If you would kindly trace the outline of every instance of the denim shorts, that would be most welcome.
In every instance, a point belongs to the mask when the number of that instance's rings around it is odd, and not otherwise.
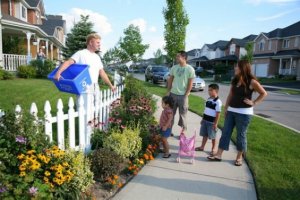
[[[166,131],[162,131],[164,130],[160,129],[160,134],[165,138],[166,138],[170,137],[171,133],[171,128],[167,128]]]
[[[200,136],[207,137],[210,139],[215,139],[216,137],[216,132],[217,131],[213,130],[213,123],[205,120],[202,120],[200,130]]]

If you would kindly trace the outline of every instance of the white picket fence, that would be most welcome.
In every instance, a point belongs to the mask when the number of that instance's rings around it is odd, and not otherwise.
[[[18,67],[21,65],[26,65],[27,63],[27,56],[25,55],[6,54],[3,54],[4,70],[9,71],[17,71]]]
[[[121,93],[124,89],[124,85],[119,85],[114,93],[110,90],[102,90],[95,96],[91,94],[87,94],[85,93],[79,96],[77,100],[77,105],[75,106],[74,98],[70,97],[68,103],[68,109],[67,113],[64,113],[63,108],[64,108],[63,103],[61,99],[58,100],[56,106],[56,117],[51,115],[52,107],[47,99],[44,105],[44,110],[45,114],[43,118],[38,118],[38,112],[39,112],[35,103],[32,103],[30,109],[30,113],[34,116],[36,120],[43,123],[45,127],[45,134],[49,136],[50,141],[53,141],[53,135],[54,131],[53,129],[53,125],[56,124],[57,130],[56,129],[57,137],[57,144],[61,149],[65,149],[65,138],[68,138],[69,147],[73,149],[82,150],[86,152],[90,151],[91,146],[90,142],[91,136],[95,128],[100,129],[106,129],[110,111],[110,107],[111,103],[121,97]],[[23,109],[18,105],[17,105],[15,110],[18,114]],[[79,134],[79,141],[76,145],[76,133]],[[65,131],[65,124],[67,123],[68,129],[67,134]],[[4,115],[4,112],[0,110],[0,117]],[[78,123],[75,122],[78,118]]]

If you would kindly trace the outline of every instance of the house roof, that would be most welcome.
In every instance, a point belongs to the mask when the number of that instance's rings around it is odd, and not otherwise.
[[[41,0],[24,0],[32,7],[37,7],[39,3]]]
[[[43,20],[43,24],[41,25],[36,25],[39,27],[45,32],[49,35],[52,36],[54,35],[55,29],[58,27],[62,27],[65,31],[65,20],[62,19],[62,16],[54,15],[47,15],[45,20]]]
[[[200,56],[202,57],[192,59],[187,62],[203,61],[208,61],[209,59],[205,56]]]
[[[227,55],[229,56],[225,56],[220,58],[213,59],[213,61],[237,61],[238,59],[239,58],[235,55]]]
[[[243,40],[252,41],[256,40],[254,39],[259,35],[251,34],[243,38]]]
[[[265,35],[269,38],[277,38],[288,37],[298,35],[300,35],[300,21],[297,22],[291,25],[284,28],[278,28],[269,32],[266,34]]]
[[[28,23],[22,20],[7,14],[3,13],[2,14],[2,19],[11,21],[19,23],[31,25],[31,24]]]
[[[219,49],[224,50],[226,47],[228,43],[228,41],[220,40],[216,42],[211,44],[205,44],[209,49],[216,50],[217,48],[221,48]]]
[[[193,49],[187,52],[188,56],[195,56],[196,52],[199,51],[200,53],[201,49]]]
[[[276,53],[272,53],[256,54],[254,56],[255,58],[264,57],[274,57],[287,56],[296,57],[300,57],[300,50],[298,49],[294,49],[292,50],[287,50],[279,51]]]

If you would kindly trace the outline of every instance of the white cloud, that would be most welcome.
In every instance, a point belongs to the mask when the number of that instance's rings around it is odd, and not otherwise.
[[[251,4],[254,5],[259,5],[263,3],[278,4],[285,4],[300,1],[298,0],[246,0],[246,2]]]
[[[157,30],[158,29],[154,26],[151,26],[149,29],[150,32],[156,32]]]
[[[164,48],[165,44],[165,43],[164,39],[160,36],[156,36],[154,37],[150,36],[150,37],[145,38],[143,42],[145,44],[149,44],[149,48],[146,51],[143,57],[146,58],[152,58],[154,57],[153,53],[157,51],[157,49],[161,49],[164,54],[165,54],[165,52],[163,48]]]
[[[74,24],[80,20],[80,15],[85,15],[83,16],[89,15],[89,19],[94,25],[93,29],[98,33],[101,35],[106,35],[112,32],[112,27],[107,18],[107,17],[91,10],[78,8],[72,8],[69,12],[65,13],[61,13],[61,14],[66,21],[66,25],[67,31],[68,33],[70,31]]]
[[[279,13],[271,16],[261,17],[256,18],[256,21],[267,21],[279,18],[292,13],[300,10],[300,8],[296,8],[296,9],[291,10]]]
[[[128,24],[130,24],[128,25],[133,24],[134,26],[138,26],[141,32],[141,33],[145,32],[147,27],[147,23],[146,20],[145,20],[142,18],[139,18],[131,20]]]

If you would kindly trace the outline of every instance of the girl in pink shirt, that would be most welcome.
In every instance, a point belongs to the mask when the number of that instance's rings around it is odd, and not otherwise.
[[[168,158],[172,155],[169,152],[169,144],[167,140],[170,136],[171,134],[171,130],[173,115],[173,109],[174,101],[172,97],[170,96],[166,96],[162,98],[162,106],[163,110],[160,117],[160,123],[159,121],[160,128],[160,132],[162,136],[162,141],[164,154],[163,158]]]

